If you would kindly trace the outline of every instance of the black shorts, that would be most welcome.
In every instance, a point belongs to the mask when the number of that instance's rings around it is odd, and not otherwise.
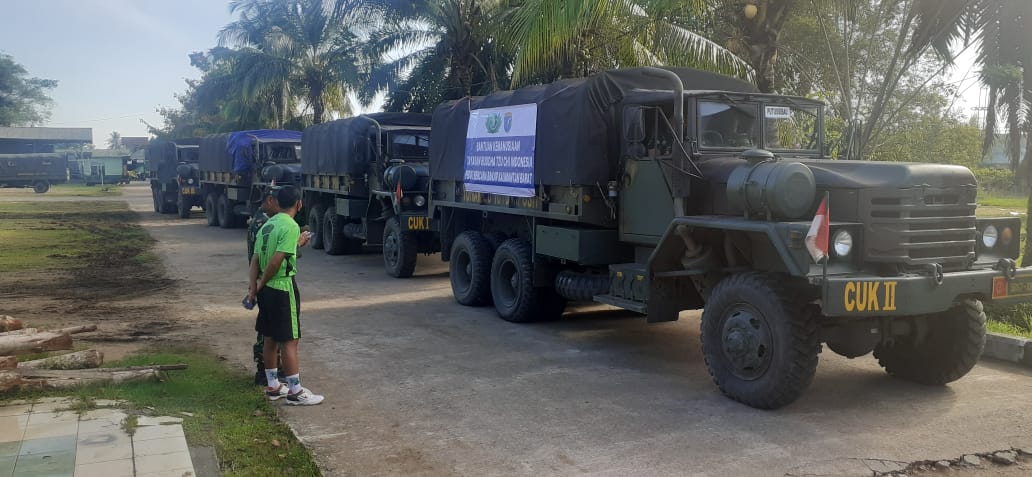
[[[292,278],[287,291],[281,290],[267,286],[263,287],[257,294],[257,305],[259,310],[254,330],[279,343],[300,339],[300,298],[296,283]]]

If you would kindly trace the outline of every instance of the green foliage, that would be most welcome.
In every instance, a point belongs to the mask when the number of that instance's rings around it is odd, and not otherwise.
[[[902,118],[891,130],[882,134],[879,143],[871,147],[867,158],[882,161],[918,162],[954,164],[976,169],[981,163],[981,131],[954,118],[942,117],[932,112],[920,112],[911,116]]]
[[[980,190],[985,191],[991,194],[996,193],[1006,194],[1019,192],[1015,181],[1015,177],[1014,173],[1007,169],[988,168],[980,167],[972,169],[976,177]],[[1022,201],[1021,207],[1025,206],[1024,199],[1018,199]]]
[[[1029,338],[1032,338],[1032,304],[1026,303],[1009,305],[997,305],[991,304],[986,306],[985,312],[989,320],[987,326],[990,331]]]
[[[0,53],[0,126],[33,126],[41,124],[49,118],[53,101],[49,96],[49,91],[57,87],[57,81],[53,80],[30,77],[26,69],[9,55]]]

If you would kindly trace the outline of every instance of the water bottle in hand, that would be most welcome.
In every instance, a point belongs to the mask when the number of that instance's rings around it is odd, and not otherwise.
[[[255,306],[255,302],[251,300],[250,296],[245,296],[243,300],[242,301],[242,305],[245,309],[250,310],[252,310]]]

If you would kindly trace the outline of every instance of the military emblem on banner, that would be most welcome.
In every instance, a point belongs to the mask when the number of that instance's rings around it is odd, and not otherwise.
[[[506,112],[504,116],[504,130],[506,133],[510,133],[513,123],[513,116],[512,112]]]
[[[496,134],[500,129],[502,125],[502,120],[500,115],[496,113],[487,116],[485,123],[485,128],[489,134]]]

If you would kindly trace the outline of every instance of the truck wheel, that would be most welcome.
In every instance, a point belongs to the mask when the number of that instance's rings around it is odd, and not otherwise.
[[[217,213],[220,227],[225,228],[231,228],[236,224],[233,215],[232,206],[226,194],[222,193],[219,197],[217,203]]]
[[[185,219],[190,217],[192,205],[186,198],[180,190],[177,194],[177,201],[176,203],[178,215],[181,218]]]
[[[775,409],[795,401],[810,384],[815,374],[820,348],[815,315],[776,277],[755,273],[742,273],[725,278],[714,287],[702,314],[701,335],[703,353],[710,375],[723,394],[739,402],[759,409]]]
[[[928,329],[926,338],[920,343],[903,338],[888,346],[880,345],[875,348],[874,355],[882,367],[891,375],[926,385],[942,385],[956,380],[967,374],[977,362],[984,349],[986,338],[986,318],[981,301],[968,299],[959,305],[947,311],[928,317]]]
[[[42,194],[48,192],[50,188],[50,184],[47,182],[41,181],[35,183],[33,188],[34,192],[38,194]]]
[[[345,224],[343,219],[337,215],[335,207],[329,207],[324,214],[322,224],[323,240],[323,244],[325,252],[330,255],[338,255],[356,253],[361,251],[361,242],[357,240],[347,238],[343,232]]]
[[[321,204],[316,204],[310,209],[307,222],[311,232],[312,233],[310,245],[313,249],[323,249],[325,243],[322,231],[323,216],[325,212],[325,208]]]
[[[491,292],[496,310],[501,318],[507,321],[519,323],[554,320],[560,318],[566,302],[559,297],[552,288],[539,288],[534,286],[534,262],[530,243],[523,239],[513,238],[504,242],[495,253],[491,269]]]
[[[153,208],[155,213],[161,213],[161,203],[159,197],[159,192],[157,188],[152,187],[152,194]]]
[[[171,214],[177,212],[177,207],[174,201],[170,201],[168,195],[164,193],[160,194],[161,202],[161,213],[166,214]]]
[[[209,226],[219,226],[219,219],[217,209],[217,201],[214,193],[208,193],[205,197],[205,205],[204,209],[208,227]]]
[[[458,235],[452,245],[449,264],[449,274],[453,295],[458,303],[467,306],[485,306],[491,302],[491,288],[490,284],[491,266],[493,252],[489,243],[481,233],[472,230],[468,230]]]
[[[608,275],[587,273],[580,273],[568,270],[564,270],[557,275],[555,287],[559,295],[571,301],[589,302],[593,301],[594,296],[608,293],[610,288],[610,279]]]
[[[388,275],[398,278],[407,278],[412,276],[416,265],[418,248],[417,238],[412,231],[402,231],[399,218],[394,216],[385,223],[383,242],[383,253],[385,268]]]

